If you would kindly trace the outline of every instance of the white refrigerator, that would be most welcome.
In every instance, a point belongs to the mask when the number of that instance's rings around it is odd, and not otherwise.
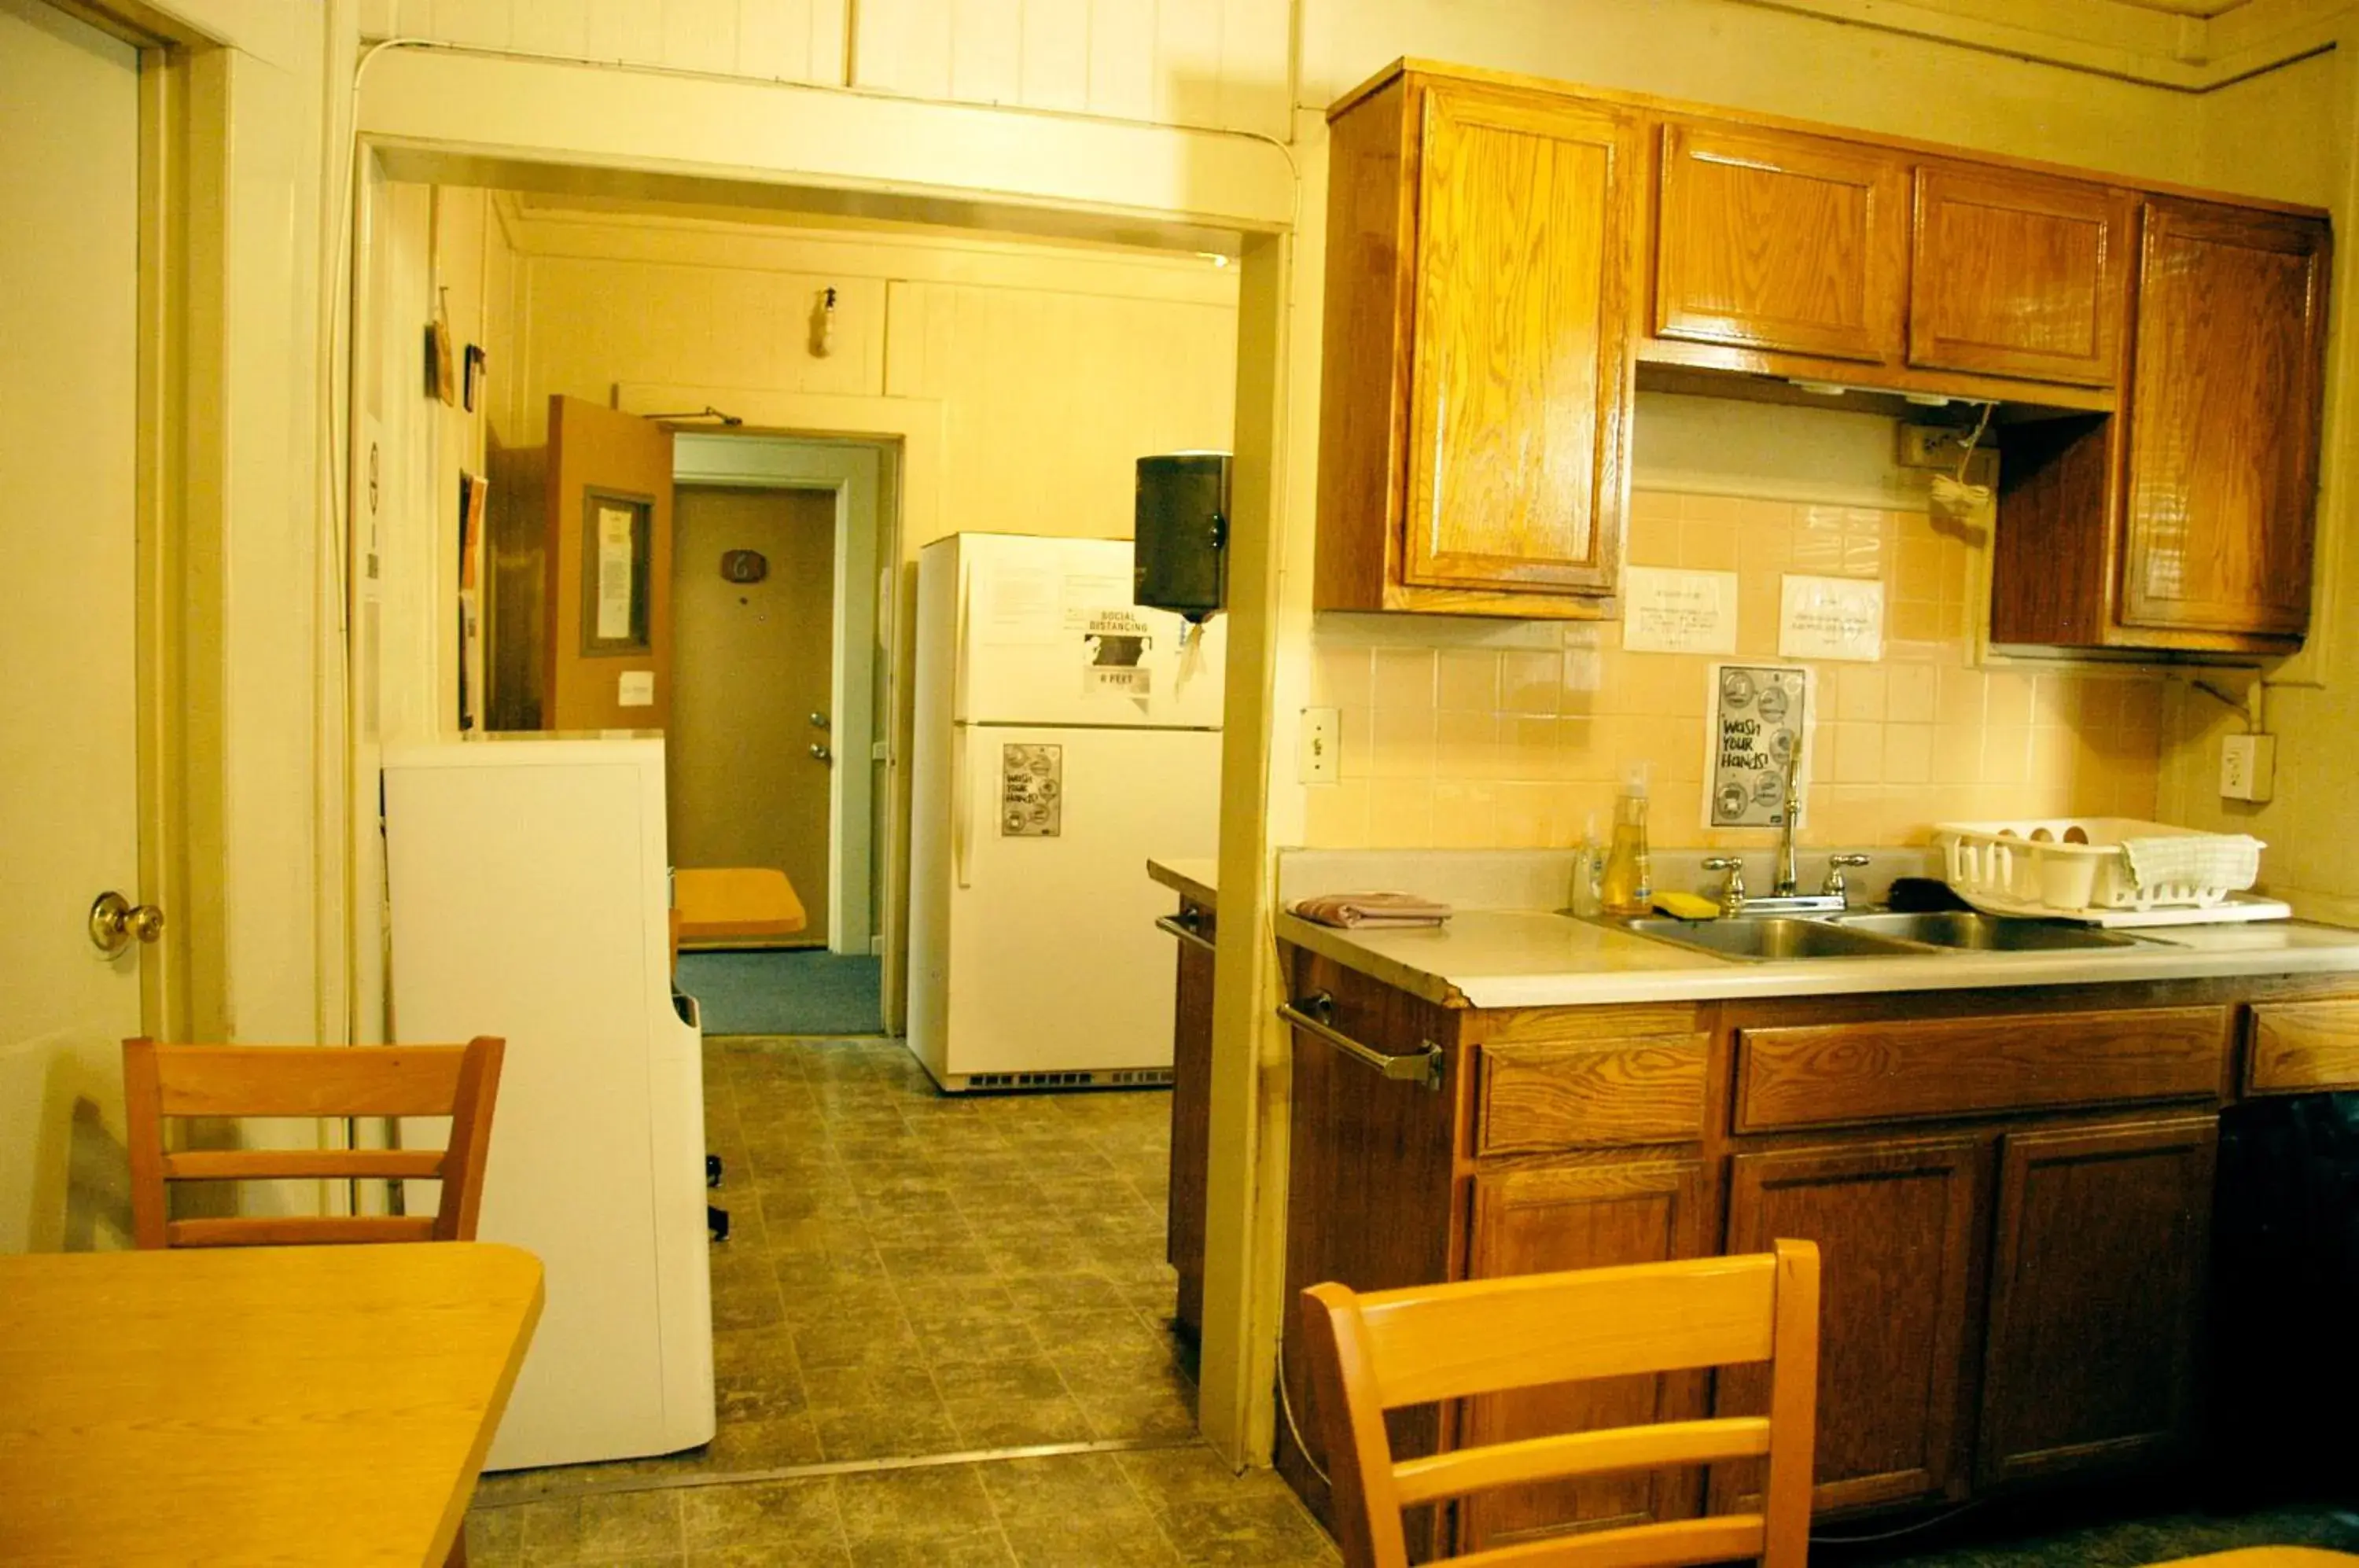
[[[944,1090],[1020,1089],[1166,1082],[1169,1078],[1174,979],[1169,941],[1153,925],[1169,899],[1144,874],[1147,857],[1209,857],[1217,852],[1223,622],[1191,628],[1176,615],[1133,605],[1130,542],[968,533],[940,539],[921,551],[918,590],[908,1035],[909,1047]]]

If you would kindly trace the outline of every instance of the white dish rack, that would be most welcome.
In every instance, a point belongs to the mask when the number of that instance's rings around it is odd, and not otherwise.
[[[2200,835],[2200,831],[2124,817],[1940,823],[1934,828],[1934,844],[1943,857],[1945,880],[1962,898],[1987,912],[2078,919],[2171,913],[2180,920],[2204,918],[2195,911],[2215,910],[2222,920],[2268,918],[2288,911],[2267,900],[2231,900],[2249,885],[2166,882],[2140,886],[2121,844],[2138,838]]]

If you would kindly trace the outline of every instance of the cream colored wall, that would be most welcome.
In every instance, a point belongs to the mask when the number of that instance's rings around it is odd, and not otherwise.
[[[944,426],[940,511],[904,530],[904,560],[942,532],[984,530],[1127,538],[1136,457],[1148,452],[1228,443],[1235,346],[1234,278],[1201,260],[990,242],[931,243],[903,234],[816,233],[651,217],[606,223],[528,221],[526,420],[540,416],[553,392],[609,402],[618,383],[712,388],[725,408],[727,388],[939,403]],[[839,290],[832,353],[820,358],[810,349],[811,310],[827,287]]]
[[[456,44],[776,81],[845,85],[930,99],[1096,114],[1144,121],[1223,126],[1283,136],[1288,123],[1290,6],[1269,0],[766,0],[761,4],[693,4],[679,0],[364,0],[360,25],[366,38],[428,38]]]
[[[373,688],[377,723],[364,740],[389,743],[442,738],[458,733],[458,485],[462,471],[487,476],[493,433],[505,426],[528,441],[538,433],[521,415],[526,375],[516,300],[519,267],[488,193],[478,190],[385,181],[369,191],[368,298],[374,331],[360,349],[357,376],[363,418],[374,421],[382,452],[375,580],[363,567],[355,585],[364,615],[374,598],[377,623],[375,670],[359,672],[364,688]],[[455,355],[473,343],[487,350],[486,385],[473,411],[429,395],[424,377],[423,337],[439,303],[447,314]],[[370,544],[364,515],[361,549]]]
[[[2160,678],[1976,669],[1968,608],[1968,543],[1933,526],[1926,511],[1647,490],[1634,495],[1626,553],[1630,564],[1741,572],[1737,657],[1777,662],[1778,577],[1784,572],[1881,581],[1887,593],[1887,643],[1878,663],[1814,663],[1817,708],[1808,743],[1808,809],[1799,842],[1820,846],[1925,843],[1934,822],[2076,814],[2150,816],[2156,798],[2162,686]],[[1464,630],[1444,641],[1407,636],[1370,616],[1322,616],[1314,642],[1311,701],[1341,709],[1340,782],[1307,789],[1305,840],[1315,845],[1549,846],[1609,833],[1617,784],[1633,763],[1650,765],[1655,843],[1760,848],[1773,833],[1704,828],[1710,656],[1624,651],[1618,623]]]

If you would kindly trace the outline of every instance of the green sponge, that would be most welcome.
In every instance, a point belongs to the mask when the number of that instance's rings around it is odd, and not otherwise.
[[[1716,919],[1722,913],[1719,905],[1709,899],[1693,894],[1673,891],[1657,891],[1652,896],[1652,906],[1659,912],[1683,920],[1702,920]]]

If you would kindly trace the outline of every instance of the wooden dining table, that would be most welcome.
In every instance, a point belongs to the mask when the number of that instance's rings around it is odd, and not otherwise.
[[[521,1249],[480,1242],[0,1257],[0,1563],[47,1564],[442,1564],[459,1529],[543,1304],[542,1266]]]

